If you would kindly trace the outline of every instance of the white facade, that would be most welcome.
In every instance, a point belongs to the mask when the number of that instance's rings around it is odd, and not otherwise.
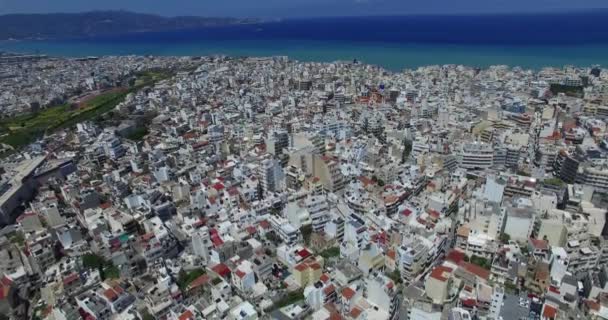
[[[197,231],[192,235],[192,243],[194,254],[199,257],[203,259],[203,261],[208,262],[209,260],[209,254],[212,244],[210,240],[210,236],[208,228],[204,226]]]
[[[466,143],[462,145],[461,150],[459,156],[459,167],[466,169],[488,169],[492,167],[493,163],[494,155],[494,151],[491,145],[484,143],[476,142],[471,143]]]

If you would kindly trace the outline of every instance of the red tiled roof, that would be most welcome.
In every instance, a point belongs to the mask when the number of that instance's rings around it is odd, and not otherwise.
[[[546,304],[544,306],[543,314],[543,318],[548,319],[555,319],[557,315],[558,311],[557,309],[550,305]]]
[[[472,308],[476,306],[477,305],[477,301],[475,299],[469,298],[470,299],[466,299],[462,300],[462,304],[467,307]]]
[[[211,239],[213,244],[215,247],[219,247],[223,245],[223,243],[224,243],[222,239],[218,237],[214,237]]]
[[[301,250],[297,252],[299,253],[297,253],[300,257],[304,259],[310,256],[311,256],[311,254],[308,250],[304,249]]]
[[[0,280],[0,285],[7,286],[8,286],[12,285],[13,281],[7,276],[3,276]]]
[[[335,286],[332,284],[329,285],[323,289],[323,293],[326,295],[328,295],[335,291]]]
[[[548,241],[540,239],[529,238],[530,242],[535,249],[542,250],[547,250],[548,248]]]
[[[112,205],[111,203],[107,202],[101,204],[98,206],[102,209],[107,209],[111,207]]]
[[[238,188],[236,187],[232,187],[228,189],[227,192],[229,195],[230,196],[235,196],[239,194]]]
[[[186,310],[185,312],[181,314],[178,318],[178,320],[190,320],[194,319],[194,315],[193,314],[190,310]]]
[[[342,296],[348,300],[352,299],[356,293],[356,292],[349,287],[347,287],[342,290]]]
[[[486,280],[488,280],[491,272],[481,267],[474,264],[463,261],[458,265],[461,267],[465,269],[466,271]]]
[[[141,239],[146,242],[155,237],[155,234],[151,232],[149,233],[147,233],[141,236]]]
[[[388,250],[386,255],[393,260],[396,260],[396,251],[392,249],[390,249]]]
[[[465,253],[461,251],[453,249],[451,250],[450,250],[446,257],[446,261],[450,261],[456,264],[460,264],[460,262],[464,261],[465,255]]]
[[[428,211],[429,215],[433,218],[436,219],[440,217],[440,213],[437,211],[432,209]]]
[[[269,229],[271,227],[269,222],[266,220],[264,220],[259,222],[260,227],[262,227],[264,229]]]
[[[77,273],[73,273],[63,279],[63,283],[64,285],[68,285],[80,278],[79,277]]]
[[[106,290],[105,289],[104,293],[103,293],[106,298],[111,301],[115,301],[118,297],[118,294],[112,289],[110,288]]]
[[[246,276],[246,273],[239,269],[237,269],[235,273],[238,277],[242,279],[242,278]]]
[[[219,183],[214,184],[212,187],[218,191],[220,191],[224,189],[226,187],[223,184],[218,182]]]
[[[321,269],[321,265],[318,263],[312,263],[314,264],[310,264],[309,267],[314,270],[316,270]]]
[[[393,288],[394,287],[394,283],[391,281],[389,281],[386,285],[386,286],[389,290]]]
[[[599,311],[601,306],[598,302],[591,300],[585,300],[585,303],[589,309],[597,311]]]
[[[294,267],[296,271],[297,270],[301,272],[306,271],[304,270],[308,269],[308,265],[304,263],[300,264],[299,264]]]
[[[363,311],[360,308],[356,307],[351,310],[350,315],[352,318],[356,319],[360,316]]]
[[[366,187],[369,185],[375,184],[373,183],[375,182],[371,179],[364,176],[360,176],[359,179],[365,188]]]
[[[210,280],[211,279],[209,275],[205,274],[203,274],[190,283],[188,287],[191,289],[197,288],[201,286],[206,285]]]
[[[430,275],[430,277],[431,277],[440,281],[444,282],[448,280],[448,275],[446,275],[446,273],[450,273],[454,270],[451,268],[444,266],[436,266],[432,271]]]
[[[330,277],[326,274],[322,274],[320,278],[321,281],[325,283],[327,283],[330,279]]]
[[[192,139],[198,136],[197,135],[195,132],[187,132],[182,135],[182,137],[185,139]]]
[[[402,215],[405,215],[406,217],[411,215],[412,211],[408,209],[406,209],[402,211]]]
[[[246,229],[247,233],[251,235],[255,234],[257,231],[257,229],[253,226],[248,226]]]
[[[230,269],[225,264],[221,263],[219,264],[218,264],[213,267],[212,268],[213,271],[222,277],[226,277],[227,276],[230,274]]]
[[[1,284],[0,287],[0,300],[3,300],[7,298],[9,294],[11,286],[10,285]]]

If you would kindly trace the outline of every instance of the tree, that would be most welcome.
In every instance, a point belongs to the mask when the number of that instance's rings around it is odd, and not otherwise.
[[[405,163],[409,157],[412,150],[412,144],[409,140],[405,139],[404,138],[403,144],[404,148],[401,161],[403,163]]]
[[[102,257],[95,254],[89,253],[82,256],[82,263],[84,267],[91,269],[98,269],[99,273],[102,280],[120,278],[120,271],[111,261],[107,261]]]
[[[510,235],[505,233],[502,233],[500,236],[500,240],[501,242],[506,244],[507,243],[510,241]]]
[[[491,268],[491,262],[487,259],[486,258],[474,255],[472,255],[470,259],[470,263],[477,265],[485,269],[490,270]]]
[[[394,271],[387,275],[392,280],[397,284],[401,284],[403,282],[400,271],[397,269],[394,270]]]
[[[312,233],[312,225],[303,225],[300,229],[300,231],[304,240],[305,244],[307,244],[308,246]]]
[[[340,248],[338,247],[330,247],[321,252],[319,255],[326,259],[333,257],[338,257],[340,254]]]
[[[258,181],[257,188],[257,194],[258,200],[260,200],[264,199],[264,191],[261,182]]]
[[[142,312],[142,320],[155,320],[155,317],[151,315],[147,309],[146,310]]]
[[[281,242],[281,240],[276,234],[274,231],[270,231],[265,234],[267,235],[265,235],[268,240],[276,244]]]
[[[183,269],[179,271],[177,282],[178,285],[182,291],[185,291],[192,282],[201,276],[207,273],[206,272],[203,268],[199,268],[193,270],[189,272],[184,271]]]

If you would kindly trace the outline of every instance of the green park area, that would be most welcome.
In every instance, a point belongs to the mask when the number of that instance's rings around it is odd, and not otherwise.
[[[93,119],[115,108],[130,93],[135,92],[146,86],[151,85],[158,81],[169,78],[173,73],[166,71],[150,71],[139,74],[133,84],[128,87],[115,88],[101,93],[84,101],[79,104],[64,104],[46,108],[34,113],[26,114],[0,120],[0,142],[11,146],[17,148],[27,145],[43,135],[59,129],[72,127],[80,122]]]

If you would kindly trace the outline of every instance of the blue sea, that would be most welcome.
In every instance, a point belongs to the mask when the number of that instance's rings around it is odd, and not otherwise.
[[[0,51],[43,54],[71,57],[113,55],[140,55],[195,56],[217,54],[236,56],[260,56],[285,55],[297,60],[326,62],[356,59],[363,62],[378,65],[394,71],[426,65],[445,64],[459,64],[482,67],[500,64],[536,69],[546,66],[560,67],[566,65],[584,66],[599,65],[608,66],[608,10],[584,12],[539,14],[470,15],[363,17],[296,19],[251,24],[165,32],[150,32],[91,38],[53,40],[0,41]]]

